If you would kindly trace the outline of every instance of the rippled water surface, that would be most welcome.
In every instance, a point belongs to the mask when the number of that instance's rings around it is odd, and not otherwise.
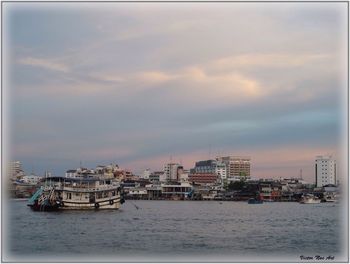
[[[192,201],[127,201],[120,210],[45,212],[33,212],[26,205],[26,201],[10,201],[7,210],[7,221],[3,225],[3,230],[7,230],[4,260],[18,260],[33,261],[37,260],[54,261],[126,261],[237,261],[241,260],[256,261],[300,261],[300,256],[334,256],[336,261],[345,260],[344,246],[346,246],[344,240],[347,225],[342,220],[342,206],[338,204],[326,204],[304,205],[296,203],[267,203],[259,205],[250,205],[244,202]]]

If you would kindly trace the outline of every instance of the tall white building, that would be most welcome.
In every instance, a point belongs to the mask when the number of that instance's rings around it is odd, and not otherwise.
[[[222,182],[227,179],[227,168],[225,163],[221,162],[217,162],[215,168],[215,172],[221,180],[221,182]]]
[[[164,166],[164,170],[165,180],[169,182],[170,181],[178,181],[179,179],[179,177],[178,177],[180,173],[178,173],[179,170],[183,170],[183,168],[180,164],[176,163],[169,163]],[[181,172],[182,174],[182,171]]]
[[[149,179],[149,178],[151,174],[151,170],[149,169],[145,169],[147,170],[144,170],[142,177],[144,179]]]
[[[22,170],[22,165],[20,161],[13,161],[9,163],[8,172],[10,178],[14,180],[23,177],[25,175],[23,169]]]
[[[315,169],[316,185],[317,187],[321,187],[328,184],[332,184],[336,185],[336,160],[333,159],[332,156],[317,156],[315,162]]]

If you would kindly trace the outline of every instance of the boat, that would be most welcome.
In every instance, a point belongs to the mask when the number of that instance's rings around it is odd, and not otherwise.
[[[320,199],[312,194],[305,194],[307,195],[303,195],[300,200],[299,203],[304,204],[317,204],[321,203],[321,199]]]
[[[73,178],[59,177],[50,177],[46,178],[44,183],[34,194],[29,200],[27,205],[34,211],[53,211],[75,209],[119,209],[120,205],[124,203],[122,188],[119,182],[113,179],[95,175],[91,176]]]
[[[250,198],[248,201],[248,204],[262,204],[263,202],[263,200],[254,198]]]
[[[328,192],[329,193],[324,193],[324,201],[327,202],[337,202],[338,200],[338,195],[334,193]]]

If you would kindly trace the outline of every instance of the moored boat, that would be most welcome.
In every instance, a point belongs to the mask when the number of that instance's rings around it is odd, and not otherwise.
[[[119,183],[113,179],[95,176],[88,177],[71,178],[59,177],[50,177],[45,179],[45,184],[40,188],[37,191],[29,200],[28,205],[30,207],[35,211],[53,211],[69,209],[119,209],[120,205],[125,202],[122,195],[122,189]]]
[[[263,202],[263,200],[254,198],[250,198],[248,201],[248,204],[262,204]]]
[[[300,201],[299,202],[299,203],[304,204],[317,204],[321,203],[321,199],[320,199],[317,197],[311,194],[307,194],[302,196]]]
[[[333,193],[325,193],[324,196],[324,201],[327,202],[338,202],[338,195]]]

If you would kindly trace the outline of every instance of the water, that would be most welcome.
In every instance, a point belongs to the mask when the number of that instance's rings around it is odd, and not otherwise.
[[[341,219],[342,206],[335,204],[302,205],[297,203],[267,203],[260,205],[250,205],[244,202],[192,201],[126,201],[121,210],[45,212],[33,212],[26,205],[26,201],[17,201],[11,200],[7,209],[8,222],[4,224],[3,230],[7,230],[6,241],[6,249],[2,259],[13,261],[70,261],[160,261],[164,262],[175,261],[262,261],[300,261],[300,256],[335,256],[334,261],[345,260],[345,254],[343,249],[346,245],[343,239],[347,227]]]

